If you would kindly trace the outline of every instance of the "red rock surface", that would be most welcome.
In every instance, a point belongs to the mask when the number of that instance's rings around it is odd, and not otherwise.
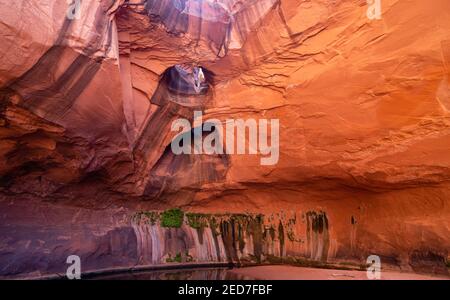
[[[81,239],[72,243],[56,242],[58,234],[49,229],[60,224],[68,236],[75,236],[78,229],[70,230],[71,219],[86,224],[87,236],[100,227],[127,231],[131,226],[111,219],[100,224],[90,214],[106,214],[122,206],[128,216],[137,210],[180,206],[188,210],[207,212],[260,212],[268,215],[282,211],[301,215],[309,211],[326,212],[329,224],[329,250],[326,259],[363,262],[369,254],[379,254],[385,263],[411,270],[442,271],[449,256],[450,242],[450,155],[450,3],[446,0],[421,1],[383,0],[381,20],[369,20],[366,16],[367,4],[362,0],[317,1],[285,0],[219,1],[220,5],[203,0],[200,8],[188,1],[183,12],[171,1],[116,0],[82,1],[81,19],[67,20],[67,2],[25,0],[0,3],[0,156],[0,179],[2,230],[0,257],[28,244],[29,250],[15,257],[18,266],[35,250],[43,247],[32,243],[49,243],[47,249],[30,261],[31,268],[13,270],[0,266],[0,274],[51,270],[49,266],[36,266],[36,261],[49,259],[47,252],[58,247],[71,251],[90,252]],[[167,149],[174,135],[170,130],[172,121],[180,117],[191,117],[195,106],[205,111],[204,119],[275,118],[280,119],[280,160],[275,166],[260,166],[260,157],[252,155],[197,156],[177,158]],[[172,95],[160,80],[167,68],[183,63],[198,64],[215,74],[210,93],[201,97],[182,98]],[[43,214],[32,218],[32,210],[42,211],[48,204],[55,215],[68,214],[63,222]],[[112,251],[111,265],[128,264],[128,256]],[[293,244],[289,246],[293,254],[304,254],[305,246]],[[43,238],[32,238],[34,230],[49,231]],[[301,237],[306,235],[306,224],[295,230]],[[27,203],[27,213],[20,214],[21,203]]]

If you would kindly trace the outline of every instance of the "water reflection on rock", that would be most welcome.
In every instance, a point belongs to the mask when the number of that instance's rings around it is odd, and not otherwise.
[[[206,268],[204,269],[188,269],[166,270],[159,270],[139,272],[130,272],[117,274],[98,276],[91,279],[96,280],[251,280],[252,278],[242,275],[232,273],[229,268]]]

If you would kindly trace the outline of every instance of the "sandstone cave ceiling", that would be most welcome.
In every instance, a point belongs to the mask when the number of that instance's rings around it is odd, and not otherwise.
[[[67,20],[43,24],[55,32],[33,52],[21,58],[28,69],[15,69],[12,63],[2,80],[3,110],[14,128],[6,134],[11,143],[5,154],[2,185],[9,191],[33,190],[32,194],[47,195],[76,185],[95,174],[104,187],[126,197],[138,197],[143,195],[154,169],[171,140],[170,123],[177,117],[192,118],[193,110],[200,109],[213,118],[240,117],[282,116],[283,125],[281,162],[275,169],[265,170],[254,164],[252,157],[233,158],[228,167],[231,171],[218,189],[223,192],[231,187],[264,189],[270,183],[282,190],[294,184],[300,191],[305,186],[320,186],[379,191],[445,181],[449,173],[445,166],[431,163],[419,165],[414,163],[416,154],[402,155],[403,167],[388,167],[392,158],[382,153],[400,153],[397,149],[407,149],[413,132],[432,133],[438,128],[446,128],[446,119],[429,123],[417,123],[418,116],[446,106],[445,97],[440,96],[434,106],[413,99],[425,96],[429,88],[418,82],[405,85],[395,82],[406,70],[447,58],[446,41],[444,35],[438,49],[444,56],[437,55],[431,62],[420,56],[408,55],[397,63],[404,66],[383,75],[376,74],[381,63],[375,46],[368,61],[366,51],[358,51],[344,37],[353,30],[359,48],[370,46],[371,30],[382,31],[381,27],[359,29],[365,20],[359,21],[354,7],[347,2],[302,4],[271,0],[247,1],[163,1],[104,1],[99,5],[85,4],[90,13],[82,20]],[[402,108],[388,104],[390,97],[402,98],[414,91]],[[190,83],[200,69],[206,80],[197,87]],[[354,79],[349,72],[354,61],[364,66]],[[25,127],[17,120],[30,117],[36,119],[34,128]],[[384,76],[394,76],[385,91],[379,82]],[[385,48],[400,52],[396,43],[387,39]],[[440,72],[432,72],[428,83],[440,82]],[[94,31],[83,30],[82,22],[92,22]],[[379,105],[370,104],[373,97],[386,97]],[[24,50],[19,45],[8,53],[9,57]],[[66,13],[55,3],[53,7],[55,15]],[[187,187],[181,184],[174,189],[182,190]],[[311,12],[302,18],[301,10]],[[339,66],[334,73],[328,66]],[[19,184],[26,177],[29,185]],[[326,92],[332,90],[335,94],[326,96]],[[305,99],[305,103],[297,103],[298,99]],[[441,18],[435,23],[446,23]]]
[[[383,0],[383,19],[370,21],[366,14],[366,1],[356,0],[218,0],[122,0],[82,1],[80,18],[68,19],[65,1],[30,0],[0,2],[0,158],[0,229],[4,242],[0,248],[1,276],[35,271],[36,264],[44,270],[57,270],[56,260],[64,261],[66,252],[78,250],[92,269],[112,265],[166,262],[180,252],[191,251],[198,259],[236,259],[245,253],[276,255],[296,254],[318,261],[351,260],[361,263],[370,253],[378,253],[386,263],[410,270],[445,270],[449,259],[450,171],[450,9],[448,0],[419,1]],[[177,134],[170,129],[174,121],[181,118],[193,122],[194,111],[202,111],[204,122],[178,136],[195,136],[195,129],[215,126],[206,120],[215,119],[225,123],[230,119],[276,119],[280,121],[279,160],[276,165],[262,166],[258,155],[200,154],[174,155],[169,146]],[[220,248],[212,228],[203,237],[215,249],[192,238],[201,231],[185,226],[172,235],[168,229],[151,227],[136,217],[155,217],[150,211],[178,207],[217,216],[224,244]],[[265,221],[252,215],[241,216],[249,211],[265,214]],[[243,244],[242,235],[249,234],[255,243]]]

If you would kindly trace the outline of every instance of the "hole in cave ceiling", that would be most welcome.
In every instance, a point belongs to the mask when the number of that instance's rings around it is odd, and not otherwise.
[[[229,23],[231,19],[230,5],[237,1],[231,0],[164,0],[150,0],[146,2],[146,7],[151,14],[157,14],[159,15],[162,10],[165,10],[167,5],[171,5],[181,14],[183,14],[197,17],[207,21]]]
[[[162,79],[166,84],[168,88],[172,93],[184,95],[203,95],[208,93],[210,87],[213,83],[213,73],[202,67],[189,64],[178,64],[174,66],[167,69],[164,73]]]

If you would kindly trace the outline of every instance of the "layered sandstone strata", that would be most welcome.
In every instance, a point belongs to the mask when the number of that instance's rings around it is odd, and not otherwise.
[[[23,244],[44,243],[47,250],[61,247],[67,252],[90,252],[71,243],[79,231],[59,219],[44,226],[45,215],[33,218],[17,209],[23,202],[39,211],[43,201],[60,214],[66,213],[80,222],[86,222],[86,236],[94,232],[95,221],[87,216],[108,208],[123,207],[128,217],[138,210],[173,207],[212,213],[249,211],[269,215],[283,210],[300,215],[313,211],[327,213],[330,250],[325,257],[319,256],[313,259],[364,261],[369,254],[379,254],[384,262],[411,270],[442,270],[450,250],[450,216],[449,197],[450,161],[447,154],[450,143],[450,35],[449,3],[445,0],[423,1],[384,0],[381,20],[369,20],[366,15],[367,5],[363,0],[317,1],[290,0],[148,1],[134,0],[82,1],[80,19],[67,18],[68,6],[64,1],[28,1],[0,2],[1,52],[0,186],[2,197],[2,256],[15,251]],[[170,129],[173,120],[181,117],[192,120],[193,110],[202,110],[206,119],[280,119],[280,160],[275,166],[261,166],[258,155],[197,155],[175,156],[170,150],[170,143],[175,134]],[[164,80],[167,70],[182,64],[201,66],[212,74],[207,94],[181,96]],[[103,225],[125,239],[134,235],[129,218],[122,225],[111,219]],[[104,265],[129,264],[127,250],[111,250],[111,257]],[[51,269],[34,262],[50,260],[48,251],[42,251],[32,260],[31,269],[45,272]],[[30,252],[7,258],[20,266]],[[102,247],[108,243],[92,234],[93,244]],[[65,238],[58,239],[59,234],[52,231],[61,222]],[[41,239],[33,234],[38,231],[48,232]],[[298,235],[306,237],[306,229],[301,229]]]

